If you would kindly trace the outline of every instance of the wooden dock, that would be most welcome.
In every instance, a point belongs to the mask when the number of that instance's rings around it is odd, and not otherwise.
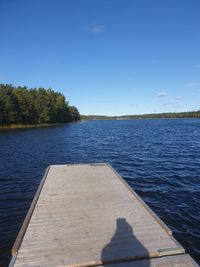
[[[155,267],[159,266],[182,267],[187,267],[198,266],[189,255],[185,254],[183,247],[173,238],[171,231],[108,164],[71,164],[67,165],[53,165],[48,168],[43,178],[14,245],[12,252],[13,256],[9,267],[72,267],[89,266],[126,267]]]

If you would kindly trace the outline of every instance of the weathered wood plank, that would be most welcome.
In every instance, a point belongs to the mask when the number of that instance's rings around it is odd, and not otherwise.
[[[152,259],[146,260],[141,260],[133,262],[134,261],[129,262],[125,262],[116,264],[111,264],[98,266],[101,267],[105,266],[108,267],[198,267],[198,266],[190,256],[185,254],[186,255],[181,255],[171,256],[159,258]]]
[[[35,196],[32,202],[28,212],[22,225],[12,249],[12,254],[15,255],[19,249],[20,246],[23,239],[24,235],[26,231],[26,229],[30,220],[36,204],[38,199],[44,183],[46,179],[49,169],[49,167],[48,167],[39,186]]]
[[[50,266],[93,266],[99,264],[139,259],[143,259],[184,253],[184,250],[172,236],[169,229],[150,209],[110,166],[106,164],[78,164],[74,165],[54,165],[49,168],[48,173],[43,180],[28,216],[22,228],[22,233],[18,239],[18,253],[14,266],[18,267],[39,266],[43,267]]]

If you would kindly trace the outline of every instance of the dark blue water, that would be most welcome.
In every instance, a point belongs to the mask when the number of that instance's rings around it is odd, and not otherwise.
[[[192,256],[200,263],[200,143],[200,119],[165,119],[145,120],[105,121],[88,121],[62,126],[36,129],[14,130],[0,132],[0,262],[3,262],[3,266],[7,266],[10,256],[10,250],[47,166],[51,164],[97,162],[109,162],[155,212],[173,231],[174,235]]]

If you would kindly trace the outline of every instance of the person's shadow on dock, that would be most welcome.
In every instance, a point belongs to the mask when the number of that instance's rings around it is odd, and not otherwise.
[[[125,218],[118,218],[116,221],[116,229],[114,234],[109,243],[102,249],[101,256],[102,266],[107,266],[107,264],[116,263],[124,263],[133,260],[134,262],[134,258],[138,260],[142,258],[142,259],[146,258],[147,259],[149,255],[148,251],[135,236],[132,228],[126,220]],[[148,267],[150,266],[150,262],[149,260],[145,260],[140,266],[138,261],[136,261],[134,265],[129,265],[134,267],[139,266],[144,267]]]

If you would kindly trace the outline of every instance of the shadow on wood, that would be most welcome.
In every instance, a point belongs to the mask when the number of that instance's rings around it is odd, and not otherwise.
[[[101,258],[103,264],[124,262],[135,259],[148,258],[149,256],[148,250],[143,246],[139,240],[135,237],[134,232],[132,228],[126,220],[125,218],[118,218],[116,221],[116,229],[114,234],[109,243],[102,249]],[[147,260],[143,263],[142,267],[148,267],[150,266],[150,262],[151,261]],[[133,256],[133,255],[137,255],[137,258]],[[105,266],[107,265],[102,265]]]

